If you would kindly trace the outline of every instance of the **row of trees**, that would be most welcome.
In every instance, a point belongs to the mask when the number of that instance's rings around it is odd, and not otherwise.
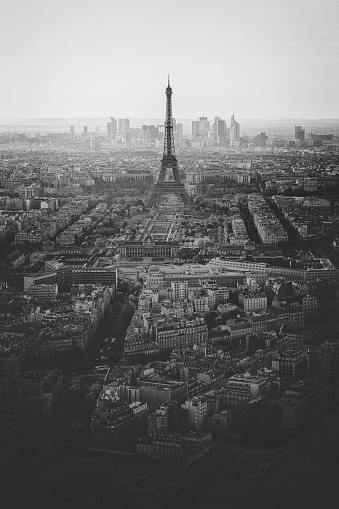
[[[211,177],[198,184],[198,190],[199,194],[206,195],[206,197],[215,197],[226,193],[230,193],[235,194],[237,193],[252,192],[251,189],[255,190],[255,185],[249,185],[241,183],[236,182],[231,179],[222,179],[218,177]]]

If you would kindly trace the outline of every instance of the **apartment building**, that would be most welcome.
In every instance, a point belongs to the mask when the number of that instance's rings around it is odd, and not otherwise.
[[[220,303],[225,303],[229,301],[229,288],[227,287],[220,287],[214,286],[210,288],[207,287],[207,295],[209,300],[210,306],[212,309]]]
[[[208,407],[206,398],[203,396],[196,396],[191,399],[186,401],[181,405],[181,409],[185,411],[184,412],[187,417],[188,426],[195,431],[203,431],[206,427],[207,423]]]
[[[280,242],[288,241],[288,236],[281,223],[277,218],[262,195],[256,194],[251,194],[248,199],[248,208],[253,217],[253,220],[263,244],[276,244]]]
[[[171,348],[180,349],[186,346],[191,346],[194,344],[200,344],[207,340],[208,334],[207,324],[203,318],[196,318],[189,320],[158,320],[154,327],[155,333],[155,340],[160,350]]]
[[[178,457],[183,455],[185,449],[183,440],[180,435],[166,434],[162,434],[153,436],[140,438],[136,446],[136,453],[139,455],[151,456],[152,457],[167,456]]]
[[[303,298],[302,303],[304,320],[309,320],[317,317],[318,311],[318,301],[317,297],[308,295],[304,297]]]
[[[116,450],[133,450],[138,439],[147,434],[147,420],[148,412],[147,403],[143,403],[137,402],[129,403],[119,400],[107,393],[107,391],[102,391],[99,396],[92,418],[91,424],[92,438],[93,442],[96,447],[109,448]]]
[[[171,295],[174,300],[186,300],[187,298],[188,286],[188,282],[184,281],[172,281],[170,286],[171,290]]]
[[[209,312],[209,311],[212,306],[210,306],[210,299],[206,296],[202,297],[196,298],[193,300],[194,306],[194,308],[197,313],[202,312],[204,313]]]
[[[267,308],[267,296],[261,293],[253,294],[248,294],[240,293],[238,297],[238,303],[239,307],[246,311],[254,311]]]
[[[272,368],[276,370],[277,374],[281,377],[285,377],[289,379],[297,380],[306,378],[308,374],[308,356],[306,351],[300,350],[288,350],[288,351],[281,353],[275,358],[272,361]]]

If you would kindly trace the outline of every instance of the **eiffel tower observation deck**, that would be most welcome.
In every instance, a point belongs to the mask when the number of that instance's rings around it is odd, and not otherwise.
[[[165,125],[164,148],[160,171],[158,180],[153,186],[149,197],[146,202],[146,207],[151,208],[158,205],[159,199],[162,195],[177,195],[181,200],[185,207],[192,209],[193,207],[192,203],[185,190],[184,184],[180,181],[178,169],[178,163],[175,154],[174,140],[173,131],[172,102],[171,98],[172,94],[172,90],[168,77],[168,85],[166,89],[166,116]]]

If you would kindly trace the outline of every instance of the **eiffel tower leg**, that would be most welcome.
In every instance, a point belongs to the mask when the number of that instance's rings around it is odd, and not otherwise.
[[[146,203],[146,208],[152,208],[156,202],[159,195],[158,194],[153,192],[149,198],[148,199]]]
[[[157,204],[158,198],[162,195],[170,194],[174,194],[180,199],[184,206],[190,208],[190,210],[193,210],[193,205],[185,190],[183,189],[176,189],[171,187],[168,189],[163,189],[153,190],[147,200],[145,204],[146,208],[151,208]]]
[[[191,201],[186,192],[184,191],[185,192],[181,192],[177,193],[181,200],[184,205],[184,206],[188,207],[192,210],[193,210],[193,206]]]

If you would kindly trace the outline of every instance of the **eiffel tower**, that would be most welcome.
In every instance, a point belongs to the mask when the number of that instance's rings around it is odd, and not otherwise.
[[[193,207],[192,203],[185,190],[184,184],[179,180],[178,164],[175,155],[172,112],[172,103],[171,99],[172,93],[172,89],[170,86],[169,76],[168,79],[168,85],[166,89],[166,115],[165,126],[164,149],[158,181],[154,184],[151,190],[151,193],[146,203],[146,207],[150,208],[157,205],[158,200],[161,195],[175,194],[175,195],[179,196],[185,207],[192,209]]]

